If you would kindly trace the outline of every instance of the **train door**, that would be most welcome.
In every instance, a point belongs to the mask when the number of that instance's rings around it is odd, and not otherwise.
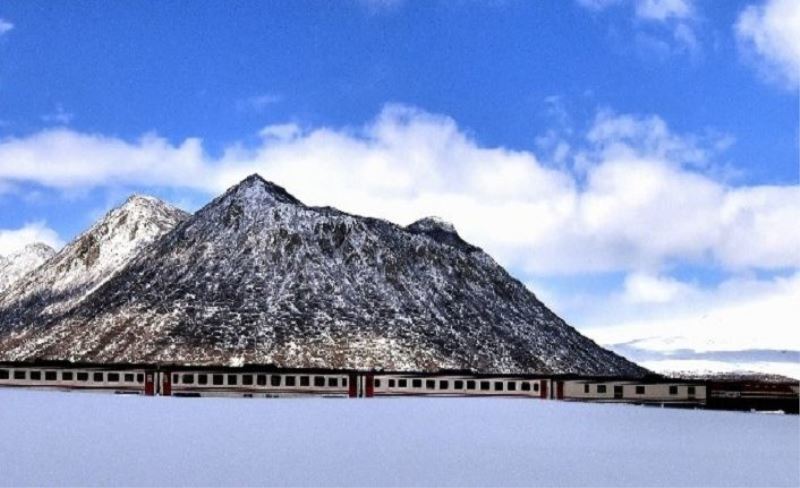
[[[547,399],[548,397],[548,380],[542,380],[541,383],[541,392],[540,394],[542,399]]]
[[[355,374],[350,374],[349,377],[348,393],[349,397],[354,398],[358,396],[358,376]]]
[[[161,395],[166,396],[171,396],[171,375],[169,371],[161,372]]]
[[[147,371],[145,374],[145,395],[150,396],[155,396],[155,371]]]
[[[366,380],[365,397],[373,397],[374,395],[374,375],[370,374],[366,374]]]
[[[614,388],[614,399],[622,399],[623,397],[623,386],[621,385],[615,385]]]
[[[562,381],[557,381],[556,384],[556,393],[555,397],[560,400],[564,398],[564,382]]]

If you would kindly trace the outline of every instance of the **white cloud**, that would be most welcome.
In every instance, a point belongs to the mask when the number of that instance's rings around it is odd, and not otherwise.
[[[371,14],[377,14],[393,12],[400,8],[405,2],[405,0],[358,0],[358,2],[366,8]]]
[[[684,299],[695,294],[696,290],[690,285],[669,277],[659,276],[640,272],[636,272],[628,275],[625,280],[624,287],[623,301],[635,304],[641,304],[666,303],[675,302],[679,299]]]
[[[0,36],[1,36],[12,30],[14,28],[14,24],[4,19],[0,18]]]
[[[615,7],[625,7],[631,11],[634,33],[633,44],[643,57],[664,59],[675,54],[688,54],[696,58],[702,49],[697,34],[696,27],[698,16],[693,0],[578,0],[578,4],[594,12],[600,12]]]
[[[61,104],[57,104],[55,110],[51,113],[43,115],[41,119],[45,122],[58,125],[67,125],[71,122],[74,117],[74,113],[66,112]]]
[[[665,21],[669,19],[682,19],[691,17],[694,12],[693,5],[690,0],[640,0],[635,3],[635,13],[637,17],[644,19],[660,21]]]
[[[586,333],[602,344],[625,344],[648,351],[669,352],[684,349],[700,352],[711,351],[734,351],[760,349],[800,351],[800,329],[797,322],[797,308],[800,301],[800,271],[786,277],[776,277],[769,279],[732,278],[709,290],[671,280],[655,284],[654,289],[659,298],[666,298],[660,306],[649,305],[646,309],[625,311],[632,316],[626,319],[607,314],[602,320],[607,324],[585,329]],[[611,297],[604,306],[613,307],[620,302]]]
[[[269,106],[278,103],[282,100],[281,96],[273,94],[261,94],[236,101],[236,109],[240,111],[250,111],[261,112]]]
[[[151,134],[133,142],[63,129],[0,141],[0,183],[17,184],[28,182],[65,190],[114,185],[178,187],[218,193],[254,171],[285,186],[306,203],[336,206],[347,211],[382,217],[404,225],[424,215],[440,215],[454,223],[465,238],[487,249],[505,265],[538,274],[655,270],[671,263],[693,262],[735,270],[752,268],[767,269],[800,266],[800,229],[792,223],[800,221],[800,188],[796,186],[731,186],[703,172],[712,166],[718,140],[673,134],[661,119],[601,113],[587,137],[579,173],[542,162],[531,152],[479,146],[448,117],[391,104],[373,121],[360,129],[318,128],[304,131],[292,124],[266,127],[257,146],[232,145],[217,159],[206,155],[198,138],[175,144]]]
[[[763,70],[767,76],[789,82],[792,89],[796,89],[800,80],[800,3],[796,0],[768,0],[760,5],[750,5],[741,12],[735,25],[736,35],[747,52],[758,57],[761,61]]]
[[[27,224],[20,228],[16,229],[0,229],[0,256],[7,256],[23,249],[26,245],[38,242],[44,243],[58,250],[64,244],[57,232],[50,228],[43,222],[33,222]]]

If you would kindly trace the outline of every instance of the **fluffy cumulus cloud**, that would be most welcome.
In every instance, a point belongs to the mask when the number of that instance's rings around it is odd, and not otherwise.
[[[32,182],[62,190],[110,185],[157,186],[198,189],[213,195],[255,171],[283,185],[307,203],[336,206],[347,211],[382,217],[403,224],[433,213],[453,222],[466,238],[486,248],[503,263],[523,271],[540,274],[654,270],[678,261],[717,266],[731,270],[800,267],[800,228],[787,223],[800,221],[800,188],[796,186],[732,186],[714,177],[710,168],[720,141],[674,134],[660,118],[601,113],[586,136],[583,149],[573,151],[580,164],[571,169],[541,161],[531,152],[481,146],[460,129],[452,119],[400,105],[389,105],[369,124],[357,129],[303,128],[288,123],[263,129],[258,145],[231,145],[218,159],[207,156],[198,138],[174,144],[153,134],[131,141],[61,129],[0,141],[0,183],[13,184]]]
[[[47,244],[57,250],[64,244],[57,232],[50,228],[43,222],[33,222],[27,224],[20,228],[16,229],[0,229],[0,256],[7,256],[19,251],[27,245],[39,242]]]
[[[800,2],[793,0],[768,0],[762,4],[750,5],[742,11],[735,25],[736,34],[747,53],[758,60],[765,74],[769,77],[787,82],[795,89],[800,81]]]

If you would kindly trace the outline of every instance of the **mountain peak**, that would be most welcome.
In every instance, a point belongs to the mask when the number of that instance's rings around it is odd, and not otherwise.
[[[405,230],[414,234],[427,236],[432,239],[440,243],[455,247],[465,251],[469,251],[478,250],[478,248],[468,243],[462,239],[456,230],[452,223],[438,217],[430,216],[418,220],[407,226]]]
[[[247,201],[278,203],[297,205],[302,205],[302,202],[297,199],[282,187],[272,182],[265,179],[257,173],[253,173],[225,193],[244,197]]]

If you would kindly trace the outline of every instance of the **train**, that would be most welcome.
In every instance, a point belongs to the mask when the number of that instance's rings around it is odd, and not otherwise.
[[[750,410],[779,410],[797,414],[800,384],[772,384],[671,379],[656,375],[640,378],[590,377],[574,375],[502,375],[478,374],[469,371],[409,372],[359,371],[315,369],[282,369],[270,367],[204,367],[137,365],[109,365],[58,363],[0,363],[0,387],[32,388],[71,391],[78,390],[154,396],[201,397],[216,396],[231,396],[251,398],[267,398],[313,396],[349,398],[369,398],[415,396],[434,397],[494,397],[610,403],[626,403],[678,407]]]

